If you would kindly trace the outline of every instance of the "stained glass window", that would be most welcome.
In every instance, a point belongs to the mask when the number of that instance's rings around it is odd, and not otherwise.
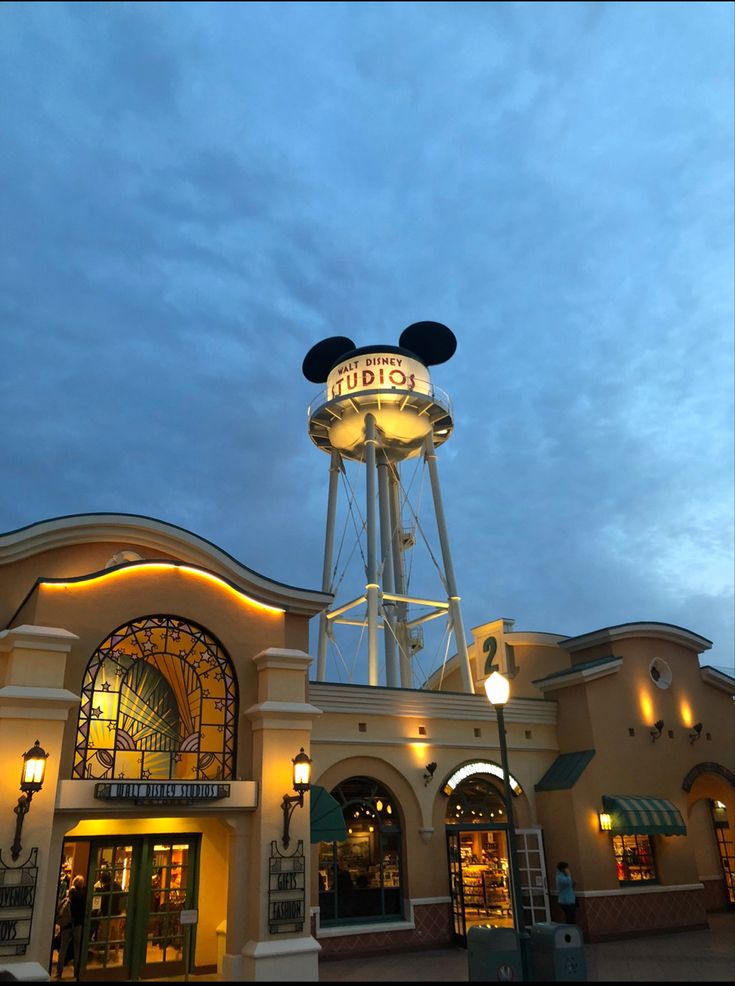
[[[149,616],[120,627],[101,644],[88,664],[83,684],[73,771],[75,777],[91,779],[171,779],[210,780],[231,779],[234,775],[234,760],[237,690],[232,663],[223,648],[208,632],[192,622],[168,616]]]

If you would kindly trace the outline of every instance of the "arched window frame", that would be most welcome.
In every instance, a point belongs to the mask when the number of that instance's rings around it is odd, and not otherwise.
[[[123,772],[130,779],[153,779],[230,780],[235,776],[238,699],[237,679],[229,656],[222,645],[212,633],[193,621],[178,616],[157,614],[137,618],[119,626],[95,650],[87,666],[83,681],[72,776],[87,779],[118,779]],[[163,655],[175,670],[178,660],[189,682],[196,682],[198,704],[203,710],[205,699],[221,714],[217,722],[203,722],[199,714],[199,730],[185,737],[179,736],[179,745],[169,743],[169,750],[154,750],[118,743],[120,728],[120,709],[108,721],[108,730],[115,733],[111,744],[101,749],[95,746],[90,734],[93,730],[93,721],[105,715],[101,704],[94,705],[105,690],[105,683],[97,689],[98,677],[111,663],[120,682],[117,691],[119,701],[125,677],[143,660],[167,682],[166,676],[150,660]],[[116,770],[118,753],[139,752],[140,771],[132,773]],[[216,729],[222,743],[207,742],[208,749],[202,749],[202,736],[205,729]],[[146,760],[164,762],[166,753],[170,754],[168,770],[152,772],[146,767]],[[190,773],[183,775],[176,772],[177,757],[195,763]],[[157,649],[150,642],[155,632],[164,634],[165,650]],[[213,699],[209,693],[212,688],[223,695]],[[177,644],[176,649],[167,650],[169,641]],[[195,692],[187,689],[186,698]],[[131,757],[126,757],[128,772]]]
[[[349,901],[340,874],[345,869],[343,861],[350,855],[350,844],[356,837],[351,835],[343,842],[321,842],[319,855],[320,881],[326,876],[326,889],[320,884],[321,925],[325,926],[400,920],[402,916],[403,855],[401,818],[397,800],[388,787],[375,779],[363,776],[353,776],[342,781],[330,793],[340,805],[348,832],[357,812],[373,818],[377,832],[376,865],[380,869],[378,886],[349,886]],[[360,785],[359,794],[344,789]],[[388,853],[393,857],[391,863],[385,863]]]
[[[448,796],[445,824],[466,826],[476,824],[488,825],[492,824],[506,826],[507,820],[503,796],[490,775],[475,774],[462,780]],[[461,809],[459,815],[454,808],[458,804]],[[484,791],[477,791],[478,788],[484,788]]]

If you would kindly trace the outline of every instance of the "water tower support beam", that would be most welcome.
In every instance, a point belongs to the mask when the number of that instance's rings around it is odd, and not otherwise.
[[[382,562],[382,585],[384,593],[394,594],[394,572],[392,555],[391,520],[389,484],[389,475],[390,467],[385,454],[382,450],[378,456],[378,483]],[[395,628],[395,601],[383,599],[384,621],[384,638],[386,681],[388,687],[400,687],[400,683]]]
[[[443,561],[448,595],[450,617],[454,630],[461,675],[464,690],[470,694],[474,693],[468,653],[461,614],[460,604],[451,556],[436,462],[436,454],[431,434],[428,434],[424,444],[426,461],[428,466],[439,538]]]
[[[341,458],[337,451],[333,450],[331,454],[325,545],[323,568],[322,591],[331,592],[335,521],[338,490],[339,476],[342,467]],[[318,645],[317,668],[317,681],[325,681],[327,676],[328,621],[326,611],[322,611],[320,615]]]
[[[393,542],[392,558],[393,562],[395,593],[406,597],[407,589],[404,560],[403,529],[400,502],[400,484],[396,467],[389,472],[389,484],[392,538]],[[395,609],[395,627],[400,653],[400,683],[403,688],[413,688],[413,678],[409,636],[407,625],[408,607],[405,602],[398,602]]]
[[[366,505],[367,531],[367,582],[366,586],[367,606],[368,684],[372,686],[378,685],[378,607],[379,595],[377,549],[376,498],[376,422],[373,414],[366,414],[365,419],[365,445],[366,489],[367,501]]]

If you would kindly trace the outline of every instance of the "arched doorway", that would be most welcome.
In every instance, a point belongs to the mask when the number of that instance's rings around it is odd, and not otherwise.
[[[448,796],[445,812],[445,823],[454,937],[457,944],[465,945],[467,930],[472,926],[489,924],[499,927],[513,927],[517,924],[513,911],[507,813],[502,792],[502,770],[495,764],[478,762],[461,767],[444,784],[444,794]],[[524,906],[524,922],[526,926],[550,918],[548,895],[545,884],[545,863],[540,829],[515,829],[519,873]],[[520,786],[511,776],[511,788],[517,797],[522,793]]]
[[[236,723],[238,699],[235,672],[228,654],[212,634],[194,622],[167,614],[142,617],[115,629],[94,651],[83,677],[72,777],[103,782],[139,781],[188,782],[230,781],[234,776]],[[172,825],[172,818],[143,835],[133,822],[86,819],[95,834],[68,837],[63,846],[61,872],[83,876],[87,890],[81,941],[80,978],[94,980],[164,978],[190,971],[197,928],[189,929],[181,912],[194,912],[198,905],[199,871],[202,838],[195,817],[186,826]],[[186,805],[186,784],[158,785],[181,790],[177,797]],[[63,976],[72,977],[72,967],[66,966]]]
[[[331,791],[331,796],[341,805],[348,838],[342,842],[321,842],[319,851],[320,921],[322,926],[395,920],[402,915],[402,859],[400,815],[396,799],[386,787],[372,778],[357,776],[343,781]]]
[[[713,762],[702,762],[690,769],[683,780],[682,787],[688,793],[690,837],[695,836],[694,845],[699,876],[705,888],[707,910],[735,909],[735,843],[733,835],[735,828],[735,774],[728,768]]]

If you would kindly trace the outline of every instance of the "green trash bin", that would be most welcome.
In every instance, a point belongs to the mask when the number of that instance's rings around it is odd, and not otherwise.
[[[523,969],[518,934],[513,928],[496,927],[489,925],[476,925],[469,929],[467,935],[468,963],[468,981],[488,982],[523,980]]]
[[[587,975],[582,933],[578,926],[570,924],[551,922],[540,922],[530,927],[530,947],[533,977],[535,981],[546,982],[587,982]]]

